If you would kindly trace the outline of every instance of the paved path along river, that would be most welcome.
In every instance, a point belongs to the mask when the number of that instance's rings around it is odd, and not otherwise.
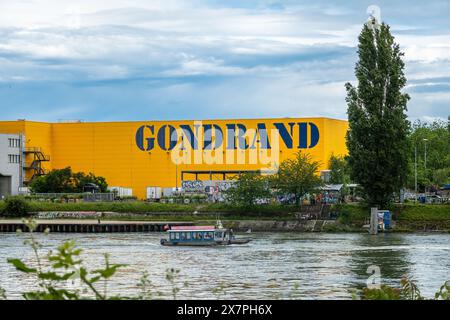
[[[226,286],[224,298],[247,299],[258,298],[351,299],[350,289],[365,286],[368,276],[367,271],[370,266],[379,266],[381,273],[381,282],[396,285],[404,274],[416,279],[424,295],[431,297],[443,282],[450,279],[450,234],[382,234],[375,236],[363,234],[271,233],[252,233],[254,241],[246,245],[208,248],[162,247],[158,241],[165,235],[158,233],[118,233],[110,234],[35,234],[44,245],[43,253],[54,248],[63,241],[73,239],[84,249],[84,257],[87,265],[94,268],[101,265],[103,253],[110,253],[112,262],[128,264],[110,284],[111,292],[130,295],[138,292],[137,284],[143,271],[147,270],[154,285],[169,299],[170,287],[165,278],[165,270],[172,267],[180,269],[182,282],[187,281],[189,286],[180,290],[179,298],[196,299],[215,298],[212,292],[222,281]],[[5,288],[9,296],[18,297],[20,292],[31,287],[33,280],[15,271],[6,261],[6,257],[20,257],[32,262],[32,250],[23,244],[26,234],[2,233],[0,237],[0,287]]]

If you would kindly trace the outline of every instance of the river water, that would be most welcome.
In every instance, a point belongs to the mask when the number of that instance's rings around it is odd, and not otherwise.
[[[375,236],[364,234],[292,233],[254,233],[250,235],[254,240],[247,245],[216,247],[162,247],[158,240],[166,235],[155,233],[119,233],[115,234],[35,234],[43,246],[42,253],[54,248],[64,241],[72,239],[82,248],[85,264],[92,269],[102,265],[104,253],[109,253],[111,263],[123,263],[128,265],[119,271],[109,285],[110,293],[125,295],[136,295],[139,291],[137,284],[143,272],[147,270],[154,286],[153,293],[160,292],[162,298],[171,298],[171,286],[165,277],[167,268],[175,268],[180,270],[178,298],[191,299],[225,298],[234,299],[256,299],[260,298],[275,299],[351,299],[351,289],[364,287],[369,276],[368,271],[380,269],[380,277],[375,276],[370,279],[397,286],[402,276],[407,275],[417,281],[423,295],[431,298],[445,280],[450,280],[450,234],[382,234]],[[0,287],[4,288],[9,297],[20,298],[20,292],[34,287],[35,280],[27,275],[19,273],[6,262],[6,258],[21,258],[30,263],[34,262],[31,249],[22,243],[27,234],[12,234],[2,233],[0,237]],[[221,282],[225,290],[213,292]],[[184,287],[181,282],[187,282],[188,286]]]

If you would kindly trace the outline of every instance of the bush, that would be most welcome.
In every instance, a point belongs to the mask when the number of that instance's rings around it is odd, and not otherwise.
[[[29,216],[30,211],[30,207],[28,203],[23,197],[17,196],[12,196],[14,197],[10,197],[6,198],[4,206],[2,211],[2,215],[6,216],[17,217],[24,217]]]
[[[252,208],[257,204],[258,199],[265,199],[271,196],[267,178],[259,173],[249,172],[248,173],[244,173],[238,176],[237,179],[232,186],[225,192],[225,196],[228,202],[241,206],[247,209]]]

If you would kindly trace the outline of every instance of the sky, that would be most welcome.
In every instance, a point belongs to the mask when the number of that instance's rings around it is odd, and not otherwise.
[[[369,16],[368,7],[375,4],[380,10],[375,12],[390,28],[405,54],[407,85],[405,90],[412,96],[407,108],[410,120],[431,121],[435,119],[447,119],[450,109],[450,4],[448,0],[373,1],[314,1],[190,0],[85,0],[75,1],[51,0],[0,0],[0,120],[26,119],[40,121],[59,121],[72,120],[95,121],[293,117],[327,117],[346,119],[345,82],[355,83],[354,68],[357,57],[357,37]]]

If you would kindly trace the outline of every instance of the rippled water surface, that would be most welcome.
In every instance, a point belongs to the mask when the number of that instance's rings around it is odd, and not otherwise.
[[[73,239],[84,249],[83,256],[88,267],[99,267],[103,261],[102,253],[110,253],[112,263],[124,263],[129,265],[119,272],[110,285],[110,290],[116,294],[131,295],[138,293],[138,283],[143,271],[148,271],[153,284],[166,298],[170,297],[170,287],[165,278],[165,269],[173,267],[181,270],[181,282],[188,281],[188,286],[181,289],[178,298],[193,299],[215,298],[213,291],[222,281],[226,286],[224,298],[238,299],[277,298],[330,299],[351,298],[350,289],[364,286],[368,277],[367,270],[370,265],[380,266],[382,283],[397,284],[403,275],[408,275],[416,280],[424,295],[431,297],[443,282],[450,279],[450,234],[383,234],[376,236],[361,234],[264,233],[251,234],[254,240],[247,245],[216,247],[163,247],[158,243],[163,234],[153,233],[124,233],[120,234],[65,234],[35,235],[43,245],[42,253],[54,248],[63,241]],[[27,234],[19,235],[2,233],[0,237],[0,284],[10,297],[20,297],[20,292],[32,288],[34,280],[14,270],[5,260],[9,257],[20,257],[32,262],[32,250],[22,243]]]

